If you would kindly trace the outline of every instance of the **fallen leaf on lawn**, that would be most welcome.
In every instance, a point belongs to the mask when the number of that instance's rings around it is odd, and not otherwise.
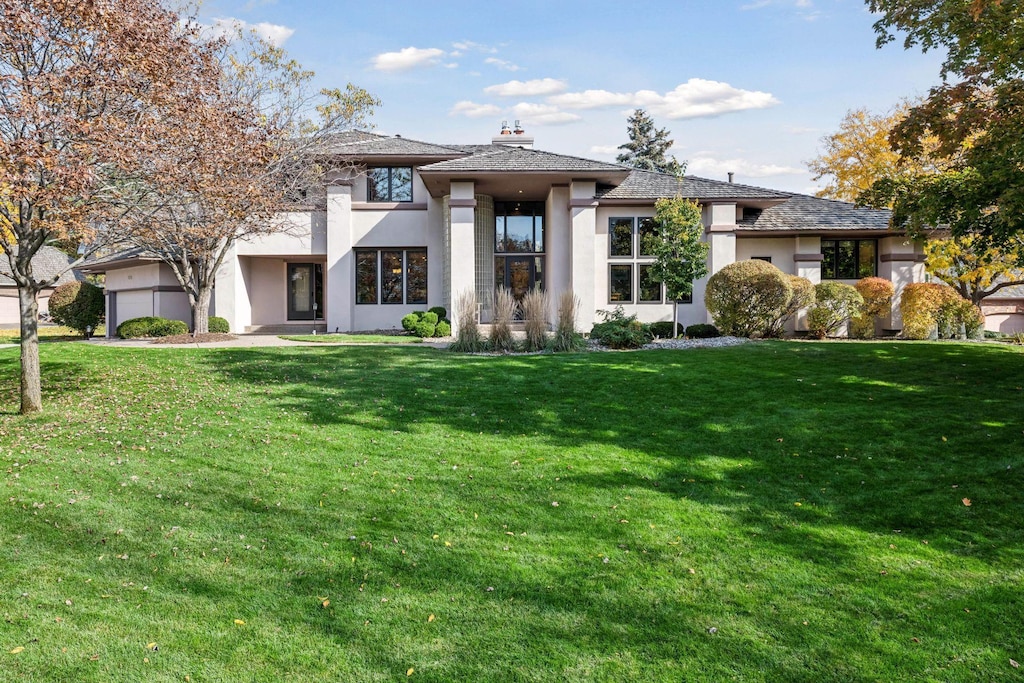
[[[917,637],[913,637],[912,636],[911,641],[915,643],[919,643],[920,641]]]
[[[798,507],[802,506],[802,503],[800,502],[795,502],[794,505]]]
[[[946,436],[942,436],[941,439],[943,442],[947,442],[947,438]]]
[[[100,657],[99,654],[95,654],[91,656],[90,657],[90,661],[98,661]]]
[[[1016,668],[1020,668],[1020,664],[1016,661],[1011,658],[1009,661],[1012,667]]]
[[[972,505],[971,499],[967,498],[963,498],[962,501],[963,505],[968,507]]]
[[[156,642],[151,642],[146,645],[147,650],[156,651],[158,650],[158,646]]]
[[[452,546],[451,542],[447,541],[446,540],[444,544],[446,548],[447,547],[451,547]]]
[[[414,672],[414,668],[410,667],[407,671],[406,673],[407,677],[411,676]]]
[[[245,625],[245,621],[240,619],[235,619],[234,622],[237,625],[242,626],[240,625]]]
[[[434,614],[430,614],[427,619],[428,623],[432,622],[435,620],[435,616]]]
[[[330,604],[330,600],[328,599],[324,599],[321,603],[322,608],[327,608]]]
[[[10,650],[10,654],[18,654],[24,651],[25,648],[22,646],[18,646]]]

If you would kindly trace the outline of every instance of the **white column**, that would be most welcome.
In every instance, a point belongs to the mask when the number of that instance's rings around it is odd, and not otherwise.
[[[338,330],[342,332],[352,331],[354,323],[355,291],[355,259],[353,251],[352,224],[352,184],[343,182],[327,186],[327,259],[325,267],[325,300],[327,331],[331,332]]]
[[[575,181],[570,185],[569,202],[569,225],[571,233],[571,256],[570,260],[571,274],[571,287],[580,302],[579,315],[577,321],[580,331],[589,331],[596,320],[598,301],[606,301],[607,293],[601,294],[595,291],[595,269],[608,267],[607,254],[596,254],[596,218],[597,212],[596,183],[592,181]]]
[[[474,181],[453,181],[450,185],[450,237],[448,243],[448,252],[444,256],[450,265],[449,271],[452,308],[465,291],[475,291],[475,241],[474,237],[476,201],[474,197]],[[452,323],[452,333],[456,333],[458,314],[454,310],[448,313]]]
[[[879,276],[890,280],[895,288],[891,315],[887,325],[890,330],[901,330],[903,325],[899,303],[904,289],[910,283],[924,281],[924,259],[922,246],[904,237],[890,237],[879,240]]]
[[[252,312],[242,259],[238,254],[237,245],[232,245],[225,257],[217,274],[211,307],[218,316],[226,319],[232,332],[244,332],[248,326],[252,325]]]
[[[736,215],[737,209],[735,203],[713,203],[704,206],[703,219],[707,228],[707,240],[710,245],[708,260],[708,276],[712,275],[737,260],[736,251]],[[703,305],[703,299],[707,281],[703,279],[694,285],[694,302],[700,305],[704,313],[705,322],[712,322],[711,316],[707,312]]]
[[[545,231],[544,235],[546,258],[545,287],[550,296],[550,306],[549,315],[551,322],[555,320],[559,297],[563,291],[572,289],[571,275],[572,271],[571,256],[572,252],[570,219],[569,214],[569,187],[564,185],[552,186],[547,199],[545,210]]]

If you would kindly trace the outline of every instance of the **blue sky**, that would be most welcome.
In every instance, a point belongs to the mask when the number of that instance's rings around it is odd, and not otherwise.
[[[539,149],[609,161],[626,138],[626,117],[637,107],[644,106],[675,141],[673,152],[693,175],[722,179],[733,170],[737,182],[806,193],[816,188],[805,162],[816,155],[821,137],[835,130],[847,110],[859,107],[885,112],[904,97],[921,96],[938,80],[940,55],[903,50],[899,42],[876,50],[872,16],[860,0],[732,0],[633,2],[522,0],[503,3],[444,0],[353,2],[346,0],[206,0],[202,21],[237,20],[252,26],[285,47],[302,65],[317,72],[317,85],[339,88],[352,81],[383,100],[374,117],[377,132],[440,143],[487,143],[503,122],[519,119]]]

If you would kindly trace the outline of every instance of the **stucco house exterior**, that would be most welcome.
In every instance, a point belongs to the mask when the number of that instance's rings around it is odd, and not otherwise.
[[[518,126],[481,145],[436,144],[364,132],[346,133],[331,150],[351,170],[329,179],[323,204],[281,212],[282,233],[237,243],[219,274],[211,313],[228,319],[232,331],[282,330],[355,331],[397,327],[403,314],[440,305],[449,309],[460,292],[473,289],[484,303],[498,285],[506,286],[518,296],[539,285],[554,296],[569,288],[581,299],[580,326],[586,332],[605,310],[620,306],[647,322],[672,319],[672,302],[666,301],[662,287],[648,278],[650,259],[643,250],[656,199],[680,195],[700,202],[709,250],[710,273],[740,259],[766,259],[782,270],[816,282],[831,278],[850,283],[870,274],[893,280],[898,294],[906,284],[924,280],[922,247],[889,227],[889,212],[726,181],[668,175],[534,149],[532,140]],[[129,317],[157,315],[189,321],[187,302],[168,268],[137,249],[94,262],[87,270],[106,273],[108,334]],[[705,280],[695,282],[691,300],[678,303],[681,324],[711,322],[703,303]],[[899,331],[901,322],[898,305],[883,327]],[[480,310],[481,322],[488,323],[491,313],[485,303]]]
[[[33,275],[40,281],[59,276],[54,285],[41,291],[38,297],[39,311],[41,315],[48,313],[49,298],[55,288],[63,284],[84,279],[80,272],[68,268],[75,260],[55,247],[43,245],[32,260]],[[13,279],[9,261],[5,255],[0,255],[0,325],[15,326],[20,324],[20,306],[17,285]]]

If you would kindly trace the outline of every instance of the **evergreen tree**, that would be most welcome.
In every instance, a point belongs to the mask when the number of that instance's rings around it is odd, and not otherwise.
[[[629,141],[617,148],[625,151],[617,156],[616,161],[639,169],[666,173],[681,177],[685,172],[685,162],[679,163],[674,156],[665,156],[675,142],[668,137],[669,133],[666,129],[655,129],[654,121],[644,109],[636,109],[627,120]]]

